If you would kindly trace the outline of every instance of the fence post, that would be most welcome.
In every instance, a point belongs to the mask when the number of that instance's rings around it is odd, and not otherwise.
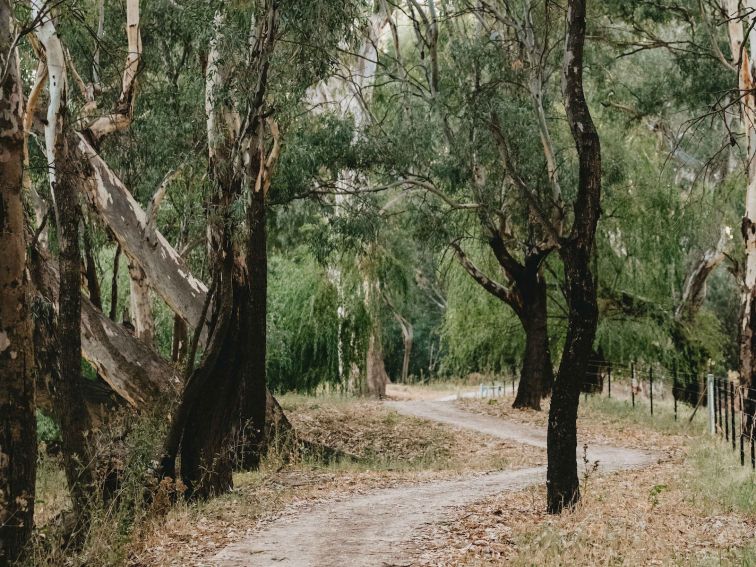
[[[649,382],[650,388],[649,386],[650,400],[650,412],[653,417],[653,368],[651,364],[649,367]]]
[[[712,374],[707,374],[707,399],[709,422],[709,432],[714,435],[716,426],[715,425],[716,419],[715,419],[714,386],[714,378]]]
[[[726,381],[722,381],[720,384],[722,388],[724,396],[724,400],[725,412],[724,416],[725,424],[725,434],[726,440],[728,443],[730,438],[729,434],[730,430],[730,421],[728,397],[728,387]]]
[[[717,378],[715,378],[715,383],[717,400],[717,404],[718,424],[720,435],[723,431],[722,414],[722,397],[720,380]]]
[[[632,406],[634,409],[635,405],[635,394],[634,387],[636,383],[636,377],[635,364],[633,361],[631,364],[631,394]]]
[[[612,374],[612,370],[611,361],[608,365],[607,373],[608,377],[608,398],[611,398],[611,386]]]
[[[729,382],[730,390],[730,411],[731,425],[730,427],[732,436],[731,437],[731,441],[732,449],[735,450],[736,449],[735,430],[735,403],[734,401],[735,397],[735,393],[734,384],[731,382]]]
[[[678,384],[677,375],[678,377],[677,370],[677,364],[676,361],[674,365],[673,382],[672,393],[673,397],[674,409],[674,419],[676,422],[678,417],[677,396]]]

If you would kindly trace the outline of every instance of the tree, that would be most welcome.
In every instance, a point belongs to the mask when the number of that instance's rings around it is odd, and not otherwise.
[[[576,426],[581,384],[586,373],[598,322],[598,312],[595,283],[591,265],[597,223],[600,215],[601,181],[601,152],[600,141],[586,101],[583,85],[584,49],[586,30],[586,0],[569,0],[567,7],[563,78],[563,98],[568,122],[574,139],[579,161],[579,173],[572,231],[562,242],[559,251],[564,267],[566,294],[569,311],[567,333],[562,357],[554,385],[549,415],[547,441],[548,466],[547,471],[547,508],[550,513],[558,513],[575,505],[580,498],[576,459],[577,441]]]
[[[3,71],[0,81],[0,254],[3,259],[0,268],[0,565],[5,566],[15,561],[21,554],[32,532],[35,497],[36,442],[34,362],[29,304],[29,284],[26,274],[26,243],[22,199],[24,147],[23,122],[24,96],[12,24],[12,5],[6,0],[0,2],[0,67]]]
[[[50,187],[54,205],[59,247],[59,268],[60,272],[57,321],[54,328],[55,344],[58,354],[59,372],[51,383],[53,408],[60,425],[64,451],[66,475],[73,502],[77,528],[85,526],[88,520],[88,501],[93,485],[93,473],[94,465],[90,456],[87,438],[92,428],[81,387],[81,252],[79,238],[80,209],[76,181],[78,175],[76,166],[71,164],[69,149],[70,142],[66,116],[66,65],[62,47],[48,7],[33,1],[33,15],[40,20],[35,32],[45,51],[47,69],[49,101],[45,129],[45,147]]]

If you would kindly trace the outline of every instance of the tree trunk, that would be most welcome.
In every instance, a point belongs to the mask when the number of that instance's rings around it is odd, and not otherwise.
[[[401,374],[401,381],[406,384],[408,380],[411,356],[414,338],[414,332],[412,324],[398,313],[395,313],[395,317],[400,324],[403,340],[403,354]]]
[[[87,503],[93,482],[87,438],[92,428],[81,388],[81,368],[82,358],[81,335],[81,292],[79,226],[81,215],[74,178],[79,172],[73,170],[67,152],[68,144],[64,133],[58,136],[55,153],[57,166],[52,188],[54,197],[59,249],[59,262],[60,276],[56,335],[60,364],[60,380],[51,383],[54,413],[60,426],[66,473],[76,516],[83,525],[87,520]]]
[[[553,381],[553,373],[548,336],[546,283],[538,269],[533,273],[526,274],[530,281],[521,286],[521,290],[524,304],[520,318],[525,332],[526,343],[519,383],[516,397],[513,404],[513,408],[528,408],[540,411],[540,400],[550,392]]]
[[[566,295],[569,309],[567,333],[564,349],[553,391],[550,409],[547,438],[547,508],[549,513],[559,513],[566,507],[573,507],[580,498],[576,456],[577,444],[576,425],[581,383],[586,372],[598,322],[598,311],[595,283],[591,268],[591,259],[594,247],[596,226],[600,215],[601,171],[601,154],[599,137],[589,111],[583,88],[583,55],[586,27],[586,0],[569,0],[563,74],[563,95],[566,113],[579,158],[579,173],[573,225],[569,237],[563,240],[560,251],[565,273]]]
[[[370,334],[366,359],[366,384],[367,394],[371,397],[379,399],[385,398],[387,385],[390,381],[387,373],[385,367],[383,352],[381,345],[381,340],[376,330],[373,330]]]
[[[189,338],[187,325],[184,320],[177,315],[174,315],[172,339],[171,360],[175,363],[181,363],[185,361],[186,357]]]
[[[249,316],[246,323],[249,327],[248,354],[249,360],[244,382],[243,395],[242,431],[243,435],[241,462],[245,469],[257,468],[264,447],[265,435],[266,396],[267,288],[267,241],[265,192],[260,190],[251,192],[247,213],[248,236],[246,258],[248,277]]]
[[[113,262],[113,269],[111,285],[111,299],[109,316],[112,321],[116,321],[117,316],[118,296],[118,279],[120,258],[122,250],[121,245],[116,245]]]
[[[12,47],[13,41],[11,23],[12,9],[7,0],[0,0],[0,61],[6,62],[7,72],[0,87],[0,199],[0,324],[0,566],[8,565],[20,556],[32,532],[35,495],[35,480],[37,449],[35,419],[32,332],[28,300],[28,283],[25,273],[26,256],[23,207],[21,196],[23,181],[23,93],[17,54]]]
[[[566,507],[573,507],[580,498],[576,457],[577,447],[577,432],[576,425],[581,385],[587,370],[598,319],[595,288],[590,273],[590,256],[573,246],[562,252],[565,269],[565,278],[568,290],[569,316],[565,348],[554,385],[550,407],[547,438],[547,505],[549,513],[559,513]]]
[[[756,123],[756,95],[754,95],[754,75],[756,71],[753,58],[756,53],[756,39],[751,32],[748,37],[750,50],[742,46],[744,39],[740,8],[736,0],[728,0],[727,4],[730,20],[729,26],[733,61],[740,66],[739,81],[742,121],[746,129],[748,156],[747,184],[744,216],[742,220],[741,229],[745,251],[745,273],[742,296],[740,339],[740,359],[741,385],[749,389],[744,409],[749,416],[746,430],[752,430],[753,416],[756,411],[756,326]],[[744,7],[748,14],[745,20],[751,30],[756,20],[756,16],[754,2],[745,2]]]
[[[155,329],[150,298],[150,290],[145,273],[139,264],[130,261],[129,266],[130,288],[130,310],[131,320],[134,327],[136,336],[149,345],[154,345]]]
[[[124,252],[132,262],[138,263],[143,270],[151,288],[168,304],[171,309],[193,327],[198,325],[207,291],[205,284],[193,276],[185,262],[159,231],[149,226],[147,214],[83,135],[79,135],[75,158],[91,166],[91,174],[80,183],[80,187],[95,211],[111,230]],[[203,329],[202,342],[204,343],[205,328]]]

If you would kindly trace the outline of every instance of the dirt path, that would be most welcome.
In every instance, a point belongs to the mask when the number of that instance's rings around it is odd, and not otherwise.
[[[507,490],[514,490],[545,481],[545,466],[524,469],[466,476],[458,479],[426,484],[401,486],[315,505],[308,511],[283,516],[241,541],[222,550],[205,564],[216,566],[270,566],[333,567],[348,565],[353,567],[409,565],[407,560],[401,560],[401,544],[410,539],[414,531],[424,524],[442,519],[448,507],[467,504]],[[391,407],[398,412],[477,431],[489,435],[545,448],[545,434],[537,429],[521,424],[466,412],[448,402],[422,401],[390,402]],[[640,467],[656,461],[656,457],[649,452],[608,446],[589,447],[589,461],[598,461],[601,471]]]

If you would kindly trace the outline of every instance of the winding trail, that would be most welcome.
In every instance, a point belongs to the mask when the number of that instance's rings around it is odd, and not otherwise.
[[[342,567],[404,566],[410,564],[401,557],[401,544],[411,538],[413,532],[425,524],[443,519],[449,507],[471,503],[502,492],[516,490],[545,481],[546,467],[535,467],[484,474],[474,474],[451,480],[374,490],[367,494],[337,499],[315,505],[310,511],[296,515],[285,515],[240,541],[223,549],[208,561],[207,565],[230,567],[253,566]],[[542,448],[546,447],[545,433],[531,426],[463,411],[448,401],[417,401],[387,402],[386,404],[398,412]],[[656,462],[657,456],[651,452],[596,444],[588,450],[589,462],[598,461],[601,472],[642,467]]]

